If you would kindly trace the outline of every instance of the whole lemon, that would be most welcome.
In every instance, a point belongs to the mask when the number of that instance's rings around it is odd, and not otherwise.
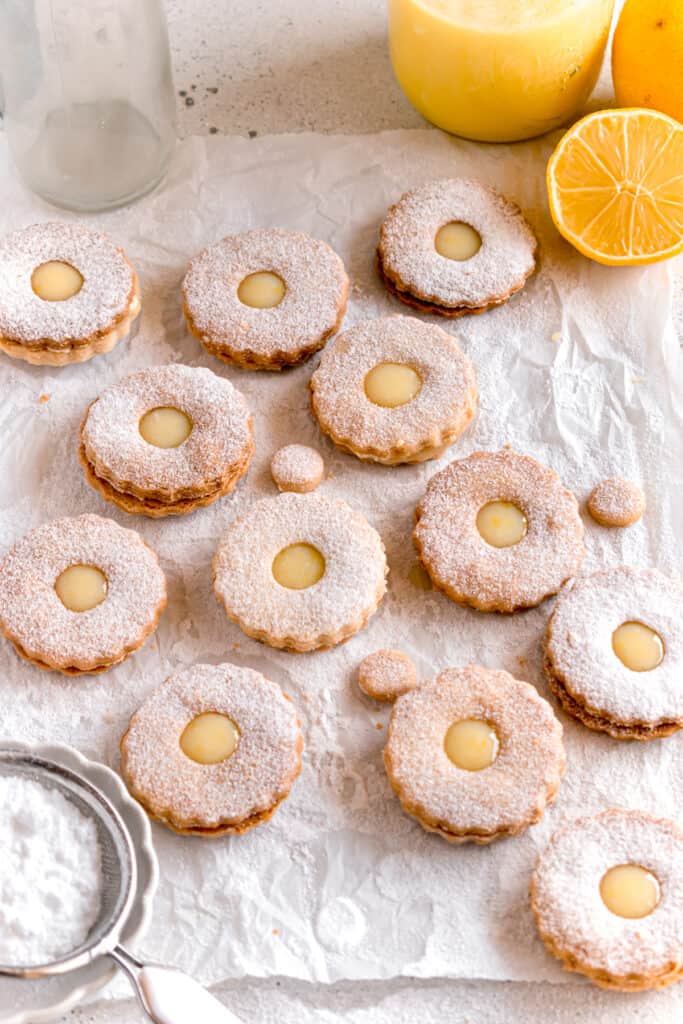
[[[612,73],[617,105],[624,107],[645,107],[655,109],[683,122],[683,0],[626,0],[615,30],[612,53]]]

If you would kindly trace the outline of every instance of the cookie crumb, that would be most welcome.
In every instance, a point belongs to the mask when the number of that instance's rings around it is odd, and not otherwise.
[[[271,461],[271,472],[273,479],[280,491],[292,491],[298,493],[307,493],[315,490],[323,478],[324,470],[324,462],[319,453],[313,448],[299,444],[292,444],[280,448],[274,455]]]
[[[411,658],[401,651],[389,649],[381,649],[365,657],[360,663],[358,673],[358,684],[360,689],[373,699],[384,702],[392,702],[404,694],[415,688],[418,684],[416,668]],[[378,723],[376,728],[381,729],[382,725]]]
[[[645,496],[641,488],[635,483],[627,479],[615,477],[602,480],[594,488],[587,501],[587,509],[593,519],[601,525],[609,527],[625,527],[639,521],[645,509]]]

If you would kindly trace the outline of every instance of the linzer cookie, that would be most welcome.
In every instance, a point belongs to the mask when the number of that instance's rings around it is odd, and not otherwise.
[[[397,699],[392,710],[384,756],[388,777],[404,811],[418,820],[422,826],[454,844],[470,841],[480,844],[518,834],[540,820],[547,805],[555,799],[565,764],[561,727],[550,706],[531,685],[513,678],[507,672],[471,666],[445,669],[436,677]]]
[[[246,368],[276,370],[299,363],[324,346],[327,339],[338,330],[345,312],[349,283],[342,261],[327,244],[302,233],[259,229],[227,237],[206,249],[191,261],[183,284],[184,312],[190,331],[212,355],[226,362]]]
[[[425,495],[417,508],[413,538],[421,561],[435,586],[457,602],[485,611],[509,612],[536,605],[559,590],[563,583],[577,571],[584,557],[583,528],[575,496],[563,487],[556,473],[530,457],[505,449],[498,452],[477,452],[461,460],[454,461],[430,480]]]
[[[416,667],[411,658],[401,651],[390,649],[381,649],[370,654],[361,661],[358,671],[358,684],[360,689],[373,699],[383,702],[391,702],[418,686]]]
[[[141,310],[140,292],[137,275],[123,252],[104,234],[75,223],[46,222],[13,232],[0,242],[0,348],[13,357],[33,364],[59,366],[85,361],[95,355],[108,352],[129,333]]]
[[[599,482],[590,494],[587,503],[587,509],[594,520],[603,526],[614,527],[625,527],[639,521],[645,509],[645,497],[641,488],[633,482],[622,478],[608,478]]]
[[[407,316],[392,316],[363,322],[340,334],[322,356],[310,382],[312,411],[323,431],[342,449],[360,458],[390,465],[423,461],[436,458],[463,433],[472,419],[476,407],[477,393],[474,371],[469,360],[452,337],[439,327]]]
[[[307,493],[315,490],[322,480],[324,472],[324,462],[319,453],[313,448],[299,444],[292,444],[280,448],[274,455],[271,461],[271,474],[280,491],[291,491],[299,493]]]
[[[121,743],[121,772],[131,792],[152,817],[178,833],[203,837],[216,837],[233,833],[242,833],[268,820],[288,795],[301,767],[302,736],[295,708],[276,685],[254,670],[229,664],[196,666],[175,673],[144,702],[132,717]]]
[[[443,179],[428,183],[404,194],[389,211],[381,227],[378,249],[378,266],[384,285],[399,299],[422,312],[451,317],[480,313],[501,304],[522,287],[535,268],[537,244],[531,229],[517,206],[495,190],[476,181],[460,179]]]
[[[184,514],[210,504],[231,491],[247,470],[254,450],[252,419],[244,397],[230,382],[205,369],[175,364],[137,372],[105,390],[90,406],[82,424],[79,455],[88,483],[110,502],[130,513],[156,517]]]
[[[386,590],[387,565],[382,540],[366,519],[343,502],[318,495],[285,494],[261,500],[228,527],[213,562],[214,589],[228,616],[247,634],[272,646],[297,651],[308,651],[337,645],[364,627],[378,606]]]
[[[548,624],[545,641],[545,671],[549,686],[567,712],[588,727],[620,739],[650,740],[669,735],[683,726],[683,585],[658,571],[619,567],[576,579],[561,592]]]
[[[683,834],[674,822],[655,818],[641,811],[611,810],[593,817],[583,818],[559,830],[538,860],[531,882],[531,905],[541,937],[548,951],[560,960],[566,970],[581,973],[602,987],[630,992],[659,988],[680,980],[683,973]]]
[[[56,520],[38,527],[19,540],[0,563],[0,630],[15,646],[17,653],[41,669],[57,670],[69,675],[103,672],[121,662],[142,645],[155,628],[166,603],[165,578],[155,554],[136,532],[122,528],[111,520],[89,514]]]

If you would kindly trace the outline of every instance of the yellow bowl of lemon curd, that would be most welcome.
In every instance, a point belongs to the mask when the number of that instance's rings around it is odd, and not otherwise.
[[[395,74],[406,96],[421,114],[446,131],[479,141],[508,142],[536,136],[566,123],[585,103],[597,80],[609,31],[614,0],[388,0],[390,53]]]

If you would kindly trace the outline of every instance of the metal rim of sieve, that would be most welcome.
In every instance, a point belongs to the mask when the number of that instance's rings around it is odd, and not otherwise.
[[[27,978],[64,974],[89,964],[99,956],[110,953],[117,944],[134,903],[137,886],[137,864],[133,841],[119,813],[104,793],[82,776],[60,764],[27,752],[10,748],[0,749],[0,775],[19,775],[36,781],[50,789],[56,789],[96,825],[102,858],[102,885],[98,918],[83,942],[72,951],[45,963],[25,965],[0,965],[0,975]]]

